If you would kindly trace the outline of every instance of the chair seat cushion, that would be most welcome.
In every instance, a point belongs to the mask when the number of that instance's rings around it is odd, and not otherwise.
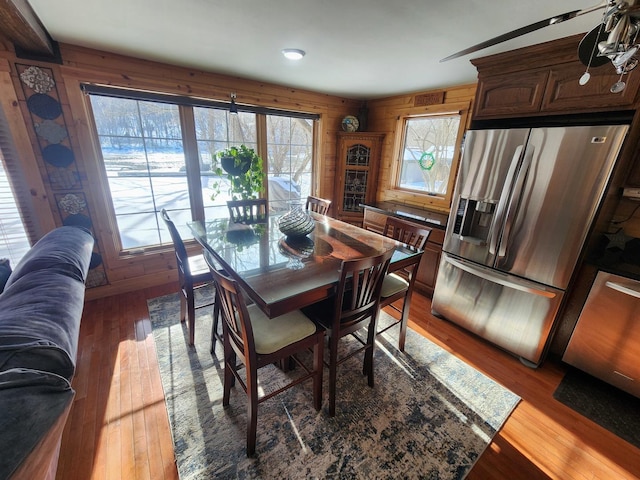
[[[289,345],[308,337],[316,332],[316,325],[304,315],[301,311],[297,310],[272,319],[268,317],[254,304],[247,307],[251,320],[254,336],[256,352],[259,354],[269,354],[277,351]]]
[[[406,280],[395,274],[391,272],[391,274],[386,275],[383,281],[381,293],[381,297],[384,298],[390,297],[409,288],[409,284]]]
[[[204,258],[203,253],[198,255],[190,256],[188,258],[189,268],[192,275],[196,275],[204,273],[209,273],[209,268]]]

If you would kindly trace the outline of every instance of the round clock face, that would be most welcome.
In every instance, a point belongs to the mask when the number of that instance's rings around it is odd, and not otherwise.
[[[357,131],[359,127],[359,123],[358,119],[354,116],[348,115],[342,120],[342,129],[347,132],[355,132]]]

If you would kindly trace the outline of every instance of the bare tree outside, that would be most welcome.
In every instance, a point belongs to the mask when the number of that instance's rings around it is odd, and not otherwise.
[[[167,209],[176,223],[183,226],[192,219],[192,210],[197,207],[207,219],[225,217],[229,214],[225,202],[230,199],[228,178],[215,174],[214,156],[231,147],[243,145],[266,154],[262,158],[268,172],[266,196],[272,212],[282,211],[309,195],[312,181],[313,120],[283,115],[270,115],[241,111],[233,115],[227,109],[202,106],[190,106],[158,101],[97,95],[92,94],[90,98],[96,126],[122,248],[127,249],[170,242],[158,213],[163,208]],[[267,133],[258,146],[258,125]],[[216,181],[223,184],[220,195],[214,195]],[[195,194],[196,202],[192,202],[192,192],[201,189],[201,194]],[[200,185],[193,185],[199,174]]]
[[[456,141],[461,117],[456,115],[411,118],[407,118],[405,122],[405,142],[402,154],[402,162],[399,186],[403,188],[422,191],[437,195],[446,195],[448,182],[454,155]]]
[[[269,165],[269,172],[276,175],[289,174],[295,182],[300,182],[302,175],[311,171],[312,153],[311,149],[313,132],[312,120],[277,116],[267,116],[267,123],[269,155],[268,161]]]
[[[312,161],[313,143],[313,121],[306,119],[273,115],[267,115],[266,119],[267,129],[267,136],[269,192],[270,200],[275,209],[286,209],[291,202],[299,202],[307,197],[311,192]]]

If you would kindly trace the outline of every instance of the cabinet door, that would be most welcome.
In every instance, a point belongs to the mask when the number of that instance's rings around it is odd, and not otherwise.
[[[611,93],[610,89],[613,84],[619,81],[620,77],[615,71],[611,63],[597,68],[590,69],[591,79],[584,85],[580,85],[578,81],[586,69],[580,64],[568,64],[566,65],[558,65],[551,68],[541,110],[545,112],[568,112],[593,111],[600,108],[629,106],[633,104],[640,81],[640,76],[634,73],[622,76],[627,85],[624,90],[618,93]]]
[[[427,243],[416,276],[416,288],[427,296],[432,297],[435,286],[441,255],[441,246],[431,243]]]
[[[544,91],[548,76],[548,69],[540,71],[531,71],[484,77],[479,79],[474,107],[474,118],[495,117],[500,117],[535,113],[539,112],[542,102]]]
[[[595,280],[563,358],[564,361],[640,398],[640,312],[640,282],[600,271]]]
[[[364,209],[360,204],[374,201],[375,199],[380,151],[384,134],[368,133],[340,133],[338,144],[338,162],[336,180],[336,202],[337,210],[336,215],[338,219],[354,223],[362,223]]]
[[[435,285],[439,266],[442,252],[442,245],[444,238],[444,230],[434,229],[431,232],[429,239],[426,245],[420,265],[416,275],[416,288],[422,293],[432,298]]]

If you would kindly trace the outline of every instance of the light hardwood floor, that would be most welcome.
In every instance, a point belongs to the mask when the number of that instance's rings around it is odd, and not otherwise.
[[[73,479],[177,479],[172,442],[145,299],[177,291],[176,285],[166,285],[124,295],[86,302],[81,328],[76,377],[73,384],[77,392],[63,438],[57,478],[62,480]],[[429,299],[415,294],[411,312],[412,328],[519,395],[523,399],[470,473],[467,479],[557,479],[561,480],[614,479],[640,479],[640,449],[634,447],[554,400],[552,395],[564,372],[562,364],[550,360],[534,371],[517,360],[447,322],[431,316]]]

